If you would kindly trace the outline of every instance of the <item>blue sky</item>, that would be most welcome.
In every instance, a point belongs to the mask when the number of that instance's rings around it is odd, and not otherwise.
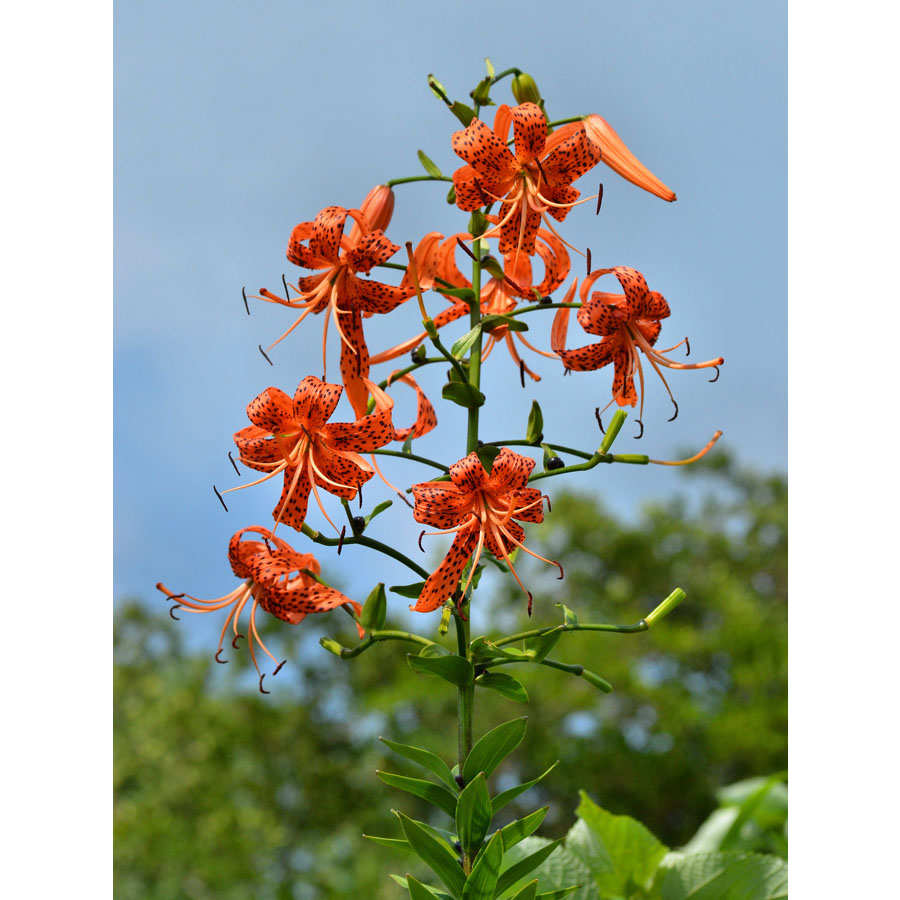
[[[227,516],[211,491],[238,484],[226,456],[250,399],[270,384],[291,392],[303,375],[320,373],[321,319],[311,317],[272,352],[273,368],[259,355],[293,321],[290,311],[256,302],[246,317],[240,287],[280,289],[281,273],[297,274],[283,254],[292,227],[328,205],[356,206],[375,183],[420,172],[415,150],[423,148],[447,174],[461,163],[449,146],[458,123],[429,91],[424,78],[433,71],[455,97],[465,99],[491,57],[498,70],[516,65],[535,75],[553,118],[596,112],[607,118],[638,157],[679,195],[670,205],[634,187],[601,165],[577,184],[587,194],[604,182],[604,207],[597,218],[587,204],[569,214],[565,238],[592,251],[594,266],[630,265],[642,271],[673,307],[661,346],[690,335],[694,358],[726,357],[719,383],[709,385],[707,372],[673,372],[669,380],[682,411],[675,423],[661,383],[649,380],[642,441],[628,423],[615,449],[663,458],[703,445],[717,427],[742,459],[765,469],[786,467],[787,226],[786,203],[786,11],[783,3],[717,4],[705,2],[565,3],[563,17],[551,22],[546,9],[514,3],[345,3],[330,10],[308,3],[120,3],[115,28],[115,472],[115,596],[153,596],[156,580],[203,597],[220,596],[233,586],[225,555],[229,535],[246,524],[267,524],[279,489],[272,484],[231,495]],[[592,450],[599,440],[592,409],[609,401],[608,371],[562,378],[559,365],[536,357],[543,381],[522,391],[513,365],[500,350],[486,363],[490,398],[482,413],[485,437],[521,435],[532,398],[542,403],[547,439]],[[468,217],[444,202],[445,185],[413,184],[396,187],[396,211],[387,235],[400,245],[431,230],[461,231]],[[670,468],[602,467],[566,485],[596,492],[622,513],[680,486]],[[411,573],[359,548],[337,568],[326,550],[321,555],[326,572],[361,599],[376,580],[411,581]],[[438,407],[439,430],[418,443],[421,452],[453,461],[464,453],[464,413],[439,400],[442,371],[436,366],[421,381]],[[367,321],[369,348],[383,348],[419,331],[416,310],[409,304],[395,314]],[[405,510],[393,509],[381,519],[381,536],[411,542],[417,530]],[[427,480],[429,471],[402,461],[384,470],[396,482]],[[531,318],[531,341],[547,348],[550,320]],[[405,423],[412,411],[404,388],[398,395],[398,418]],[[366,494],[368,507],[382,498],[375,488]],[[428,306],[436,313],[445,302],[433,295]],[[329,378],[337,379],[336,354],[330,358]],[[325,524],[317,510],[309,517],[315,528]]]

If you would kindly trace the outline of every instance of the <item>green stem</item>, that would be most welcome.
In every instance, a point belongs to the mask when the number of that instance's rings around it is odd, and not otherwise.
[[[513,67],[503,70],[502,72],[495,74],[492,80],[492,86],[504,78],[510,75],[520,76],[523,72],[517,68]]]
[[[602,623],[566,624],[544,627],[511,635],[500,640],[492,642],[497,647],[534,637],[542,636],[557,631],[561,632],[578,631],[595,631],[619,633],[635,633],[648,630],[649,626],[644,618],[632,625],[617,625]]]
[[[538,447],[544,444],[554,450],[579,457],[587,460],[591,460],[595,454],[589,453],[560,445],[545,442],[535,443],[522,439],[517,440],[491,441],[486,443],[496,447],[511,446],[525,446]]]
[[[438,462],[425,457],[405,452],[381,449],[377,449],[369,452],[378,455],[384,455],[402,458],[418,462],[438,469],[445,473],[449,472],[448,467]]]
[[[433,642],[421,636],[406,632],[393,630],[371,631],[360,644],[353,648],[341,648],[340,655],[342,659],[350,659],[359,655],[377,642],[392,640],[412,642],[426,646],[432,646]]]
[[[459,771],[462,772],[466,760],[473,746],[474,690],[474,683],[458,686],[458,753]],[[468,618],[464,618],[468,610],[465,604],[460,612],[454,611],[459,655],[469,659],[470,625]]]
[[[481,239],[476,239],[473,243],[472,251],[475,258],[472,264],[472,289],[474,296],[470,304],[470,327],[473,328],[479,324],[481,317],[481,306],[480,302],[481,286]],[[470,350],[468,381],[476,389],[480,389],[480,376],[482,345],[482,334],[480,331]],[[468,409],[467,454],[477,449],[478,445],[479,411],[478,407]]]
[[[557,127],[561,125],[582,121],[587,117],[583,116],[575,116],[552,121],[548,123],[548,127]]]
[[[519,308],[503,314],[509,317],[515,317],[521,314],[531,312],[543,310],[565,308],[581,308],[583,304],[579,302],[575,303],[560,303],[540,304]]]
[[[430,573],[403,554],[392,547],[365,536],[346,537],[342,542],[340,538],[327,538],[304,523],[300,531],[314,542],[326,546],[336,546],[341,543],[345,546],[353,544],[359,544],[378,551],[393,558],[407,566],[423,578],[427,579]]]
[[[589,470],[601,463],[617,463],[643,465],[649,464],[649,457],[645,455],[631,454],[605,454],[597,452],[586,462],[534,474],[529,478],[529,482],[543,478],[565,474],[572,472]]]
[[[386,182],[386,186],[390,188],[396,185],[407,183],[425,181],[433,181],[452,182],[452,177],[444,176],[421,175],[395,179]]]

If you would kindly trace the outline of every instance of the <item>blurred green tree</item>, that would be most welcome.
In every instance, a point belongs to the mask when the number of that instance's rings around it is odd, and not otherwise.
[[[526,740],[497,776],[500,780],[533,777],[560,758],[552,777],[508,808],[510,818],[548,802],[553,805],[541,833],[558,837],[570,827],[579,788],[584,788],[612,812],[633,815],[671,846],[685,843],[717,804],[715,791],[724,784],[786,768],[786,611],[787,489],[783,477],[744,471],[722,452],[685,472],[695,482],[688,495],[645,507],[632,523],[612,516],[594,496],[556,495],[546,527],[528,532],[536,551],[565,560],[566,578],[561,583],[521,560],[535,594],[536,622],[551,622],[552,601],[564,602],[584,621],[635,622],[676,586],[686,589],[688,599],[652,631],[633,635],[565,634],[552,654],[563,661],[583,663],[615,684],[610,696],[567,674],[526,666],[505,667],[528,687],[530,704],[521,707],[489,691],[478,691],[476,732],[523,713],[530,717]],[[379,646],[348,663],[316,647],[318,620],[294,630],[266,617],[266,632],[290,660],[271,696],[261,697],[238,653],[227,668],[186,650],[176,623],[136,602],[122,604],[116,619],[115,730],[115,869],[119,900],[318,898],[400,896],[384,872],[417,872],[413,859],[362,840],[361,833],[397,836],[392,805],[422,819],[429,813],[411,797],[386,787],[373,775],[376,768],[421,775],[375,740],[378,735],[431,748],[452,762],[455,751],[455,696],[441,681],[412,674],[396,645]],[[522,595],[498,582],[493,615],[513,628],[522,624]],[[352,624],[333,615],[324,622],[330,633]],[[718,482],[713,492],[695,484],[706,477]]]

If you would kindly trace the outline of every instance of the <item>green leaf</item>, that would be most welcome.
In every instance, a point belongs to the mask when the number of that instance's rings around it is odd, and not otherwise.
[[[435,894],[429,890],[421,883],[411,875],[407,875],[407,887],[411,900],[433,900]]]
[[[590,870],[601,893],[626,896],[632,884],[643,887],[649,884],[660,862],[667,853],[667,848],[644,826],[629,816],[612,814],[595,804],[585,792],[580,791],[581,801],[576,811],[581,821],[571,829],[567,838],[567,849],[578,857]]]
[[[412,852],[412,848],[405,839],[395,839],[363,834],[363,837],[377,844],[393,849],[398,849]]]
[[[472,858],[480,848],[492,821],[492,813],[490,797],[484,775],[480,774],[459,793],[455,817],[458,837],[465,853]]]
[[[564,625],[578,625],[578,619],[575,613],[563,604],[557,602],[556,606],[562,610],[564,614]]]
[[[419,651],[418,656],[424,658],[438,658],[452,655],[450,650],[439,644],[434,643],[422,646],[422,649]]]
[[[372,591],[365,602],[359,617],[359,623],[366,632],[382,628],[386,619],[387,605],[384,583],[379,583]]]
[[[500,448],[493,445],[482,445],[475,450],[476,454],[481,462],[483,467],[488,474],[490,473],[494,460],[500,452]]]
[[[505,325],[510,331],[519,332],[527,331],[528,327],[527,323],[516,318],[504,315],[494,314],[483,316],[481,323],[482,327],[485,332],[489,332]]]
[[[508,851],[511,847],[530,835],[538,828],[545,817],[549,807],[546,806],[522,818],[512,822],[500,830],[503,841],[504,852]]]
[[[565,838],[560,838],[555,841],[551,842],[532,853],[506,870],[498,879],[495,896],[500,894],[538,867],[553,853]]]
[[[479,636],[471,641],[470,646],[470,655],[480,660],[483,659],[487,660],[498,658],[513,659],[525,661],[531,661],[524,653],[514,648],[507,647],[503,648],[497,646],[484,636]]]
[[[470,288],[458,288],[446,287],[442,286],[435,286],[435,290],[443,295],[451,296],[464,301],[471,306],[475,298],[475,292]]]
[[[481,333],[481,325],[479,323],[468,331],[468,332],[454,342],[450,350],[451,355],[457,359],[462,359],[467,355],[470,349]]]
[[[411,433],[403,443],[401,447],[401,452],[408,455],[411,454],[413,437]]]
[[[475,116],[475,112],[473,108],[458,101],[454,101],[449,109],[462,123],[464,127],[467,127]]]
[[[537,893],[538,880],[536,879],[524,885],[524,886],[509,899],[511,900],[535,900]]]
[[[599,900],[599,895],[589,872],[580,861],[566,850],[564,846],[558,846],[536,871],[539,892],[536,897],[542,900],[556,900],[574,893],[574,900]],[[509,868],[539,849],[548,845],[550,841],[544,838],[529,836],[504,855],[504,865]],[[510,892],[520,889],[533,875],[525,875],[520,881],[513,885]],[[630,900],[639,900],[636,896]]]
[[[527,718],[523,717],[502,724],[488,732],[475,744],[465,761],[462,774],[466,785],[480,772],[484,772],[485,776],[489,776],[500,762],[522,742],[526,728]]]
[[[548,775],[560,764],[558,760],[544,772],[536,778],[509,789],[496,796],[492,799],[492,810],[495,815],[513,800],[520,795],[543,780]]]
[[[738,852],[687,855],[671,854],[660,868],[655,883],[661,900],[787,900],[787,863],[776,856]]]
[[[577,884],[566,888],[545,892],[538,894],[536,900],[559,900],[572,894],[584,886],[581,884]],[[559,851],[554,858],[555,859],[561,855],[563,851]]]
[[[490,99],[489,94],[493,81],[490,74],[486,78],[482,79],[471,93],[472,98],[477,104],[482,106],[487,105],[494,105]]]
[[[485,395],[469,383],[457,382],[453,382],[443,385],[442,392],[442,397],[467,409],[472,409],[481,407],[485,401]]]
[[[465,877],[456,857],[447,845],[439,841],[413,820],[399,812],[397,814],[408,842],[415,851],[432,869],[455,897],[461,896],[465,881]]]
[[[472,683],[474,675],[474,670],[471,663],[466,659],[457,655],[450,654],[445,656],[435,657],[427,657],[408,655],[407,659],[409,664],[414,670],[442,678],[453,684],[460,686]]]
[[[424,883],[422,886],[429,892],[429,900],[436,897],[440,900],[455,900],[450,895],[431,886]],[[408,890],[408,879],[391,873],[390,877],[403,888]]]
[[[503,857],[503,849],[502,840],[497,832],[476,857],[474,864],[465,884],[462,896],[463,900],[492,900],[497,891],[497,884]]]
[[[539,662],[545,658],[552,650],[562,635],[562,630],[557,629],[541,635],[527,638],[524,643],[526,653],[533,657],[535,662]]]
[[[543,468],[546,472],[548,469],[548,463],[550,459],[559,457],[558,455],[547,443],[542,443],[541,446],[543,450]]]
[[[412,599],[418,599],[424,586],[425,581],[420,581],[412,584],[391,586],[389,590],[401,596]]]
[[[428,174],[436,178],[441,178],[443,175],[442,171],[437,166],[420,148],[417,153],[420,163]]]
[[[522,703],[528,703],[529,699],[526,689],[518,679],[504,673],[496,672],[488,672],[479,676],[475,682],[476,686],[493,690],[510,700]]]
[[[457,790],[457,786],[449,766],[435,754],[423,748],[397,743],[382,737],[378,738],[390,749],[399,755],[416,763],[436,775],[453,790]]]
[[[428,781],[376,770],[376,774],[384,783],[417,796],[425,800],[448,814],[451,818],[455,818],[457,803],[456,795],[450,792],[446,787]]]
[[[536,444],[540,441],[543,434],[543,418],[541,409],[537,401],[534,399],[528,419],[526,434],[526,441],[530,444]]]
[[[367,526],[373,519],[393,505],[393,501],[387,500],[376,505],[370,513],[364,518]]]

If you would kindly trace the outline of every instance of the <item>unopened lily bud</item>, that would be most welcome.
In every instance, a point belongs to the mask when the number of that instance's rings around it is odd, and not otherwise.
[[[322,647],[340,657],[344,648],[336,641],[330,638],[322,637],[319,642]]]
[[[601,152],[601,161],[627,180],[639,187],[669,202],[676,200],[676,194],[672,191],[645,167],[631,152],[609,123],[599,115],[591,114],[584,119],[583,123],[587,137]]]
[[[373,188],[366,197],[361,207],[361,211],[365,216],[372,230],[386,230],[390,222],[394,207],[394,194],[391,188],[382,184]]]
[[[513,78],[511,86],[513,95],[519,104],[529,102],[540,105],[541,101],[541,97],[540,92],[532,76],[527,73],[521,73]]]
[[[486,229],[487,221],[482,210],[478,209],[473,212],[468,223],[468,230],[470,235],[474,238],[478,237],[483,234]]]

